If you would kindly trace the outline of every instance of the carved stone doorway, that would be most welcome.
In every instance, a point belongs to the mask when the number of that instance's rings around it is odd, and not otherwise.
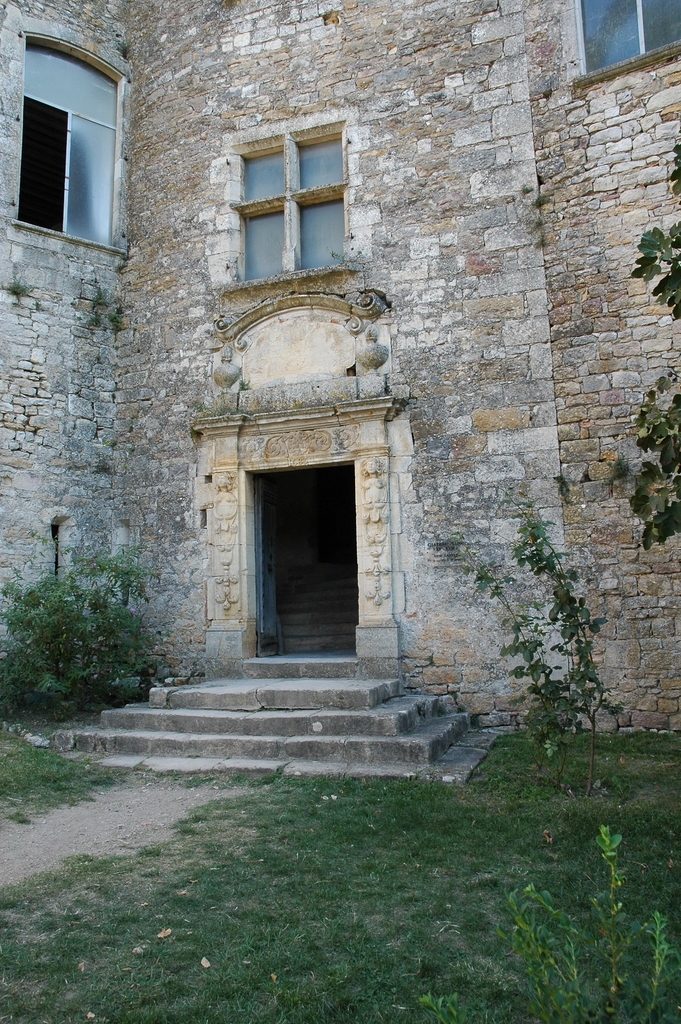
[[[378,396],[359,401],[281,412],[235,413],[199,420],[193,425],[201,443],[198,497],[206,512],[208,535],[206,594],[206,677],[242,676],[243,661],[258,654],[257,561],[258,544],[257,479],[276,481],[290,472],[338,467],[354,476],[358,603],[358,624],[355,631],[358,673],[370,678],[394,677],[399,671],[399,635],[394,609],[404,583],[395,558],[399,520],[398,496],[391,482],[391,453],[387,429],[401,404],[390,396]]]
[[[257,615],[256,622],[258,655],[318,653],[355,654],[359,610],[355,488],[355,463],[308,468],[254,477]]]

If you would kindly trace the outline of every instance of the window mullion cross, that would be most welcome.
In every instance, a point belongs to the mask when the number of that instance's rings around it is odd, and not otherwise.
[[[643,14],[643,0],[636,0],[637,10],[637,16],[639,40],[639,52],[642,54],[646,52],[645,34]]]
[[[284,272],[292,272],[300,268],[300,222],[298,205],[291,198],[291,194],[299,190],[299,174],[298,151],[296,143],[290,136],[286,134],[284,146],[285,200],[285,219],[283,265]]]

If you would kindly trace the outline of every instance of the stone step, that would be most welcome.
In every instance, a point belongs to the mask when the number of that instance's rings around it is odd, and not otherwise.
[[[313,655],[298,655],[294,654],[244,659],[243,670],[245,676],[252,679],[317,679],[348,679],[357,677],[359,669],[357,658],[353,651],[343,653],[329,653],[321,657]]]
[[[346,616],[332,619],[326,616],[322,622],[320,615],[312,611],[288,612],[280,614],[279,618],[283,628],[290,634],[305,632],[322,637],[343,634],[349,635],[353,644],[355,640],[356,617]]]
[[[99,761],[100,766],[117,769],[124,768],[136,768],[160,772],[179,772],[183,773],[216,772],[249,777],[257,777],[274,774],[280,770],[285,776],[298,777],[315,777],[369,779],[399,779],[415,777],[421,771],[405,765],[345,764],[337,762],[319,762],[237,758],[224,758],[184,757],[129,755],[112,755]]]
[[[331,709],[282,711],[278,710],[238,711],[181,708],[158,710],[142,704],[104,711],[102,715],[102,726],[109,730],[155,730],[175,733],[301,736],[306,735],[400,735],[410,731],[426,720],[443,716],[446,710],[439,697],[417,696],[395,697],[369,710],[352,711]]]
[[[314,595],[302,594],[287,595],[277,600],[277,610],[280,614],[284,612],[310,609],[318,611],[319,613],[332,614],[339,608],[353,610],[356,616],[358,607],[358,593],[356,589],[351,593],[342,593],[327,597],[318,597]]]
[[[309,581],[305,579],[290,578],[280,591],[282,597],[286,599],[293,595],[318,595],[331,597],[336,593],[348,594],[352,593],[357,594],[358,590],[357,576],[351,577],[341,577],[334,579]]]
[[[350,630],[354,642],[354,629],[357,624],[357,611],[356,607],[342,609],[342,616],[338,608],[331,608],[327,611],[316,607],[312,604],[308,607],[300,607],[278,612],[282,625],[299,626],[311,625],[318,629],[325,629],[328,633],[338,629],[345,631]]]
[[[326,708],[349,710],[360,710],[372,708],[400,694],[400,680],[317,679],[309,678],[299,682],[288,678],[248,679],[220,680],[194,686],[152,688],[148,701],[152,708],[182,708],[241,711],[280,710],[308,710]],[[256,659],[260,663],[266,659]]]
[[[74,733],[73,742],[77,750],[106,752],[111,754],[126,755],[217,758],[238,758],[335,762],[343,764],[403,764],[416,767],[426,765],[442,756],[454,741],[467,727],[467,715],[453,715],[427,721],[409,734],[396,736],[300,735],[293,736],[267,735],[252,736],[206,733],[161,732],[152,730],[85,729]]]
[[[283,640],[284,650],[290,653],[323,654],[338,647],[340,643],[348,644],[354,640],[354,633],[336,633],[330,638],[326,630],[318,634],[308,633],[301,627],[290,633],[284,626],[283,633]]]

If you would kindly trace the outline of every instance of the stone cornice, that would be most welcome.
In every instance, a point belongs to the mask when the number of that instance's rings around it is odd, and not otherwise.
[[[197,419],[192,426],[194,431],[205,439],[237,433],[242,429],[258,432],[262,430],[270,432],[274,430],[289,431],[304,428],[322,427],[326,424],[335,426],[346,422],[376,418],[390,420],[406,406],[406,400],[392,396],[380,397],[305,409],[265,412],[249,415],[234,413],[216,417],[208,417]]]

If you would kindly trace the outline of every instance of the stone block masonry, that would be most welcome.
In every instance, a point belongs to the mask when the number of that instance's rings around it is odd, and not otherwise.
[[[623,727],[678,728],[681,656],[681,635],[678,631],[679,547],[675,540],[647,553],[640,546],[641,527],[631,514],[628,502],[642,455],[635,445],[632,421],[645,393],[662,373],[677,369],[681,328],[651,296],[651,287],[630,277],[641,233],[655,226],[667,227],[680,217],[681,209],[668,184],[674,145],[680,138],[681,59],[672,57],[617,75],[574,79],[569,70],[564,41],[557,31],[563,5],[553,5],[554,18],[547,19],[545,5],[527,8],[528,30],[534,41],[527,54],[533,73],[530,88],[543,223],[561,471],[569,489],[564,510],[566,543],[577,555],[592,578],[592,598],[609,620],[602,638],[603,675],[629,709],[639,709],[620,718]]]
[[[42,543],[50,538],[52,523],[62,524],[64,544],[76,550],[111,546],[113,509],[113,445],[115,434],[116,357],[114,331],[106,315],[114,306],[118,280],[117,267],[125,253],[74,240],[58,232],[21,225],[17,220],[19,185],[24,49],[27,35],[58,38],[63,46],[81,47],[102,60],[122,61],[117,42],[124,37],[117,3],[2,4],[0,36],[0,85],[3,114],[3,159],[0,163],[0,202],[4,227],[0,233],[0,514],[0,581],[5,582],[15,570],[34,572],[55,560],[51,546]]]
[[[506,560],[515,529],[504,497],[521,489],[556,525],[556,536],[582,564],[596,605],[610,619],[601,654],[604,673],[625,706],[621,727],[680,728],[677,545],[643,554],[627,501],[637,458],[630,419],[646,387],[676,361],[677,328],[630,273],[640,232],[678,217],[667,179],[678,123],[681,62],[676,58],[601,80],[579,78],[576,20],[571,0],[471,0],[458,4],[343,0],[333,10],[317,2],[142,1],[119,11],[116,4],[26,3],[7,7],[0,55],[7,78],[6,109],[20,116],[23,33],[38,22],[96,55],[127,54],[118,229],[129,257],[16,224],[19,123],[10,119],[1,248],[3,282],[19,277],[33,290],[17,300],[1,292],[7,337],[0,404],[3,419],[3,572],[27,558],[35,546],[30,529],[46,530],[57,515],[77,523],[78,543],[109,544],[122,521],[160,575],[152,612],[164,627],[163,660],[170,675],[195,678],[205,671],[210,602],[212,469],[192,423],[216,410],[248,419],[329,402],[396,399],[387,445],[393,578],[391,613],[399,629],[402,672],[408,687],[453,697],[485,724],[512,725],[514,686],[498,653],[503,637],[499,611],[474,593],[451,538],[458,530],[494,562]],[[264,281],[242,282],[241,159],[251,153],[311,141],[332,130],[343,136],[346,233],[342,264],[316,271],[288,271]],[[378,369],[342,369],[281,384],[259,363],[239,405],[239,382],[222,391],[212,376],[222,343],[214,321],[232,322],[261,304],[322,295],[351,303],[372,290],[391,303],[376,322],[386,359]],[[97,287],[123,307],[123,324],[91,326]],[[248,474],[219,441],[211,450],[223,468]],[[241,561],[247,567],[250,505],[244,497]],[[227,367],[250,365],[234,349]]]

